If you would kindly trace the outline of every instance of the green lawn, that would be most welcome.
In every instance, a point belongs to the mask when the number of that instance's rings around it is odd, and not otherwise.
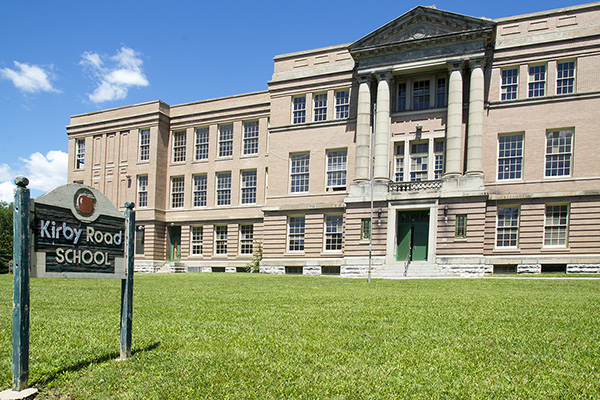
[[[31,323],[30,384],[41,390],[38,399],[488,399],[600,399],[600,280],[479,279],[372,281],[335,278],[216,273],[212,274],[136,274],[134,287],[133,358],[118,362],[120,281],[41,279],[31,280]],[[11,387],[12,315],[12,276],[2,275],[0,279],[1,334],[0,339],[0,376],[2,390]]]

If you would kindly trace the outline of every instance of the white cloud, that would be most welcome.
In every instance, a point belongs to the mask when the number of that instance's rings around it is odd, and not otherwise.
[[[7,68],[0,69],[0,76],[5,79],[11,80],[14,86],[18,89],[28,93],[45,92],[60,92],[54,88],[50,82],[51,77],[50,73],[38,66],[14,61],[16,68],[15,70]]]
[[[19,158],[22,163],[16,170],[5,164],[0,164],[0,200],[10,202],[14,201],[14,178],[20,175],[27,177],[29,180],[28,188],[34,191],[45,192],[50,190],[67,182],[67,171],[68,157],[67,153],[60,151],[49,151],[45,156],[38,152],[32,154],[27,158]]]
[[[130,48],[123,47],[113,56],[108,58],[109,67],[99,54],[86,51],[82,56],[81,65],[91,70],[98,84],[94,92],[88,95],[89,100],[95,103],[124,99],[127,95],[129,87],[144,87],[150,85],[142,69],[143,61],[140,57],[139,53]]]

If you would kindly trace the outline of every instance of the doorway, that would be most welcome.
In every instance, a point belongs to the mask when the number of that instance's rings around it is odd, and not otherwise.
[[[408,212],[398,212],[397,226],[396,261],[426,261],[428,254],[429,220],[430,211],[412,211]]]
[[[180,261],[181,241],[181,226],[169,226],[170,248],[170,261],[175,262]]]

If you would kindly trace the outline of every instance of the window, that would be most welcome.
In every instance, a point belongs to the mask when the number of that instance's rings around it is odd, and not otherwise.
[[[444,140],[435,140],[434,143],[434,179],[438,180],[442,178],[443,173],[444,161]]]
[[[219,125],[219,157],[228,157],[232,156],[233,152],[233,124],[228,124],[224,125]]]
[[[209,127],[202,127],[200,128],[196,128],[195,133],[195,160],[201,160],[208,159],[209,145]]]
[[[521,179],[523,151],[523,134],[512,134],[510,135],[503,135],[499,136],[498,172],[498,180],[502,180]]]
[[[138,255],[143,255],[144,253],[145,231],[145,226],[143,225],[138,225],[136,226],[135,235],[135,254]]]
[[[228,228],[227,225],[215,225],[215,254],[220,255],[227,255],[227,232]]]
[[[501,72],[501,101],[509,100],[513,100],[517,99],[518,87],[518,68],[512,68],[508,69],[503,69]]]
[[[566,246],[567,242],[568,220],[568,215],[569,209],[568,205],[546,205],[545,216],[544,241],[544,246]]]
[[[397,143],[395,146],[395,150],[394,173],[394,179],[396,182],[400,182],[404,181],[404,154],[405,148],[404,143]]]
[[[256,170],[241,171],[241,204],[256,204],[257,173]]]
[[[293,124],[305,123],[306,119],[306,96],[304,95],[302,96],[298,96],[293,98]]]
[[[446,105],[447,88],[446,83],[446,78],[438,78],[437,81],[436,103],[437,108],[438,107],[445,107]]]
[[[77,139],[76,142],[76,169],[82,169],[84,168],[85,160],[85,139]]]
[[[171,204],[172,208],[180,208],[184,206],[184,177],[180,176],[181,177],[171,177]]]
[[[325,251],[342,251],[343,231],[343,215],[339,214],[334,215],[326,215],[325,222]]]
[[[569,176],[571,173],[571,166],[573,130],[560,130],[547,132],[546,149],[546,158],[545,177],[564,176]]]
[[[411,161],[411,169],[410,173],[411,181],[418,181],[427,180],[428,170],[428,142],[423,142],[419,143],[411,143],[411,155],[410,153]]]
[[[203,249],[203,226],[192,226],[191,228],[190,237],[191,241],[190,245],[191,249],[191,255],[202,255]]]
[[[466,238],[467,236],[467,215],[465,214],[458,214],[460,215],[456,215],[455,226],[455,238]]]
[[[403,111],[407,110],[407,98],[406,83],[399,83],[398,86],[398,102],[397,107],[398,111]]]
[[[141,129],[139,132],[139,161],[145,161],[149,160],[150,146],[150,129]]]
[[[349,117],[349,92],[348,88],[343,90],[339,90],[335,92],[336,99],[335,116],[336,119],[343,119]]]
[[[413,110],[420,110],[425,109],[430,107],[429,99],[430,99],[430,80],[424,80],[420,81],[415,81],[413,84]]]
[[[496,243],[496,247],[517,247],[518,240],[519,218],[519,207],[499,207],[497,213]]]
[[[207,174],[201,174],[199,175],[193,175],[193,207],[205,207],[207,202]]]
[[[365,240],[370,240],[371,236],[371,219],[369,218],[365,218],[361,219],[361,235],[360,240],[364,241]]]
[[[258,121],[251,121],[247,122],[244,122],[243,150],[243,155],[256,154],[258,153],[259,124]]]
[[[321,121],[325,121],[327,114],[327,93],[314,94],[314,122]]]
[[[172,137],[173,135],[173,162],[184,162],[186,159],[186,131],[174,131]]]
[[[290,155],[290,161],[291,165],[290,169],[291,193],[308,192],[309,188],[309,160],[310,158],[309,153],[299,153]]]
[[[229,205],[231,202],[231,172],[221,172],[217,174],[217,205]]]
[[[253,224],[240,224],[240,254],[245,255],[252,255],[253,251]]]
[[[139,175],[137,178],[137,195],[138,207],[147,207],[148,203],[148,175]]]
[[[540,97],[545,95],[546,71],[546,66],[544,63],[543,65],[529,66],[529,86],[528,97]]]
[[[557,62],[557,95],[565,94],[569,94],[574,93],[575,61],[568,61],[564,62]]]
[[[341,150],[331,150],[327,151],[327,188],[334,190],[344,189],[346,186],[347,153],[346,148]]]
[[[305,216],[294,216],[289,218],[288,223],[288,251],[304,251],[305,222]]]

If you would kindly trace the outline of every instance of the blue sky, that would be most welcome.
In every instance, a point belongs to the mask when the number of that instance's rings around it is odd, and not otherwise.
[[[273,70],[272,60],[275,55],[352,42],[418,5],[430,5],[434,2],[404,1],[258,1],[254,2],[242,1],[156,1],[106,0],[101,2],[20,0],[3,2],[0,20],[0,136],[0,200],[11,201],[14,176],[28,175],[33,197],[66,182],[67,126],[72,115],[159,99],[173,105],[199,100],[267,89]],[[570,0],[523,1],[507,0],[501,2],[485,1],[435,1],[437,8],[478,17],[497,18],[564,7],[584,3]]]

